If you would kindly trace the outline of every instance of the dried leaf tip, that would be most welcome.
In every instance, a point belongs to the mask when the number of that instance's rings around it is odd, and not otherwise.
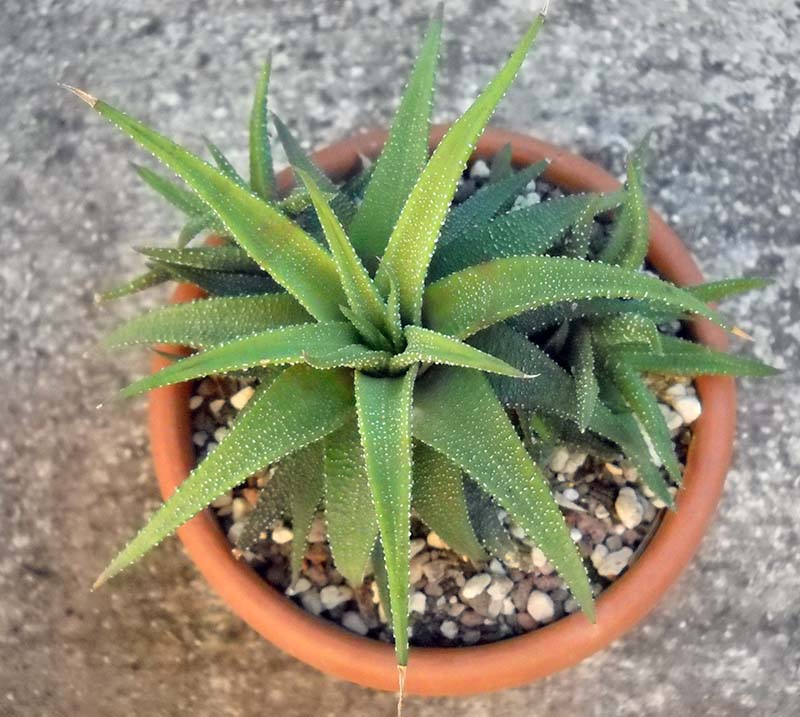
[[[90,94],[78,88],[62,83],[58,83],[59,86],[71,92],[87,104],[92,108],[96,106],[98,99]]]
[[[544,18],[546,17],[549,9],[550,0],[545,0],[543,5],[539,12],[539,15]]]
[[[406,673],[407,667],[404,665],[397,665],[398,675],[398,687],[399,691],[397,705],[397,717],[402,717],[404,697],[405,693]]]
[[[742,339],[750,342],[754,341],[753,337],[742,329],[736,326],[731,329],[732,334]]]

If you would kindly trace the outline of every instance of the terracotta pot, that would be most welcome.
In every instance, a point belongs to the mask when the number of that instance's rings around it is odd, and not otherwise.
[[[487,645],[455,648],[412,648],[407,677],[407,692],[420,695],[459,695],[489,691],[524,684],[573,665],[610,643],[645,617],[692,559],[717,505],[730,460],[735,427],[735,386],[731,378],[705,377],[696,381],[704,412],[694,426],[683,488],[678,495],[678,512],[668,514],[635,564],[598,598],[596,625],[577,613],[534,632]],[[207,509],[182,527],[177,533],[198,569],[233,611],[273,644],[319,670],[367,687],[395,691],[397,676],[392,646],[355,635],[303,611],[231,554],[230,544]],[[186,384],[157,389],[150,394],[149,422],[153,457],[162,495],[166,499],[185,478],[194,464],[188,404],[190,386]],[[547,158],[553,161],[544,177],[567,190],[610,191],[620,184],[599,166],[564,150],[526,136],[492,129],[483,134],[474,156],[488,159],[510,141],[515,164],[521,166]],[[651,212],[651,240],[648,258],[663,277],[685,286],[702,282],[702,275],[684,245],[658,216]],[[386,138],[385,132],[375,131],[339,142],[316,153],[316,160],[332,177],[343,177],[357,169],[358,153],[375,157]],[[698,340],[718,348],[726,347],[725,333],[706,321],[695,321],[692,332]],[[182,301],[199,296],[196,287],[180,286],[173,301]],[[283,171],[279,179],[284,190],[291,185],[291,174]],[[155,356],[152,370],[163,367],[165,359]],[[443,127],[434,130],[432,143],[441,138]]]

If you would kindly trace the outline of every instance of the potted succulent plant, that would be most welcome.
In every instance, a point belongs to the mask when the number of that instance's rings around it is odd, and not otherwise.
[[[275,643],[314,665],[362,684],[391,690],[396,661],[402,687],[409,658],[409,614],[430,608],[447,614],[436,623],[441,645],[453,645],[464,614],[484,615],[446,595],[429,574],[446,569],[463,601],[488,593],[484,607],[529,634],[468,648],[413,647],[407,686],[412,693],[464,693],[516,684],[566,666],[604,645],[643,616],[691,557],[717,500],[731,450],[734,393],[729,377],[677,381],[676,376],[768,375],[771,368],[724,352],[726,321],[708,304],[762,284],[758,279],[736,279],[705,284],[679,240],[645,207],[643,147],[631,154],[623,188],[596,166],[536,140],[484,128],[531,48],[545,15],[537,16],[503,66],[467,111],[449,128],[430,128],[430,115],[442,24],[440,13],[431,22],[390,132],[357,136],[308,158],[279,118],[274,125],[300,183],[291,191],[291,174],[273,172],[267,109],[269,62],[261,75],[250,121],[250,176],[245,181],[215,145],[208,143],[215,167],[101,100],[69,88],[183,179],[189,191],[142,167],[140,177],[189,217],[175,248],[146,248],[149,272],[106,295],[109,299],[173,279],[181,283],[173,305],[137,317],[110,334],[108,345],[157,344],[153,373],[122,391],[128,397],[150,391],[153,453],[165,503],[98,577],[96,587],[128,567],[176,530],[206,577],[241,616]],[[286,594],[297,596],[311,569],[328,568],[330,603],[355,599],[367,579],[389,629],[342,617],[351,634],[316,617],[313,600],[292,602],[252,569],[271,555],[281,556],[288,572]],[[560,608],[510,554],[521,544],[562,592]],[[577,447],[594,472],[554,490],[552,483],[567,474],[563,445]],[[578,524],[609,524],[612,511],[624,530],[588,551]],[[192,447],[192,411],[220,424],[200,431],[201,461]],[[599,470],[616,487],[610,501],[588,495]],[[420,550],[429,551],[424,591],[411,588]],[[696,422],[691,432],[672,424],[681,400]],[[638,555],[635,565],[594,603],[603,576],[616,576]],[[395,657],[388,645],[353,633],[392,633]],[[527,580],[524,607],[516,614],[514,591]],[[625,555],[616,573],[606,567],[610,553]],[[634,531],[649,507],[648,534]],[[198,247],[186,244],[204,233],[213,239]],[[658,404],[667,392],[675,411]],[[660,523],[657,507],[673,509]]]

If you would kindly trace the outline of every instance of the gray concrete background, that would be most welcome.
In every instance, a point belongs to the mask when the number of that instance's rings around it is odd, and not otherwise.
[[[273,105],[315,147],[388,120],[432,2],[257,2],[250,0],[182,3],[3,0],[0,20],[0,417],[0,715],[109,715],[392,715],[395,699],[324,677],[266,644],[219,604],[173,540],[98,595],[87,592],[92,578],[158,501],[146,443],[143,402],[94,410],[146,365],[143,354],[121,359],[101,355],[94,343],[111,324],[162,295],[100,310],[91,295],[137,267],[130,245],[173,240],[180,219],[139,186],[126,162],[141,155],[130,143],[53,84],[60,79],[106,97],[195,148],[203,131],[245,165],[246,118],[257,68],[268,48],[275,50]],[[717,520],[692,567],[644,625],[577,668],[529,687],[468,699],[408,700],[409,717],[457,715],[800,715],[797,525],[800,473],[798,374],[800,264],[798,141],[800,130],[800,4],[787,0],[758,2],[556,1],[540,44],[493,122],[576,148],[618,172],[628,143],[655,127],[653,199],[698,256],[709,277],[756,273],[775,279],[770,289],[727,306],[738,323],[755,336],[754,354],[788,370],[770,383],[742,382],[737,458]],[[437,118],[449,119],[465,107],[531,17],[530,1],[449,2]]]

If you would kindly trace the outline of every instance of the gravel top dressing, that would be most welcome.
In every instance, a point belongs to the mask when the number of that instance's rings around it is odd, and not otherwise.
[[[493,641],[533,630],[579,609],[544,554],[500,509],[496,513],[508,531],[509,539],[505,556],[477,566],[450,550],[437,534],[430,532],[418,521],[412,521],[410,626],[412,645],[466,645]],[[554,493],[589,569],[595,594],[600,594],[631,565],[655,528],[665,506],[640,482],[635,468],[619,456],[592,456],[563,445],[553,448],[545,468]],[[231,548],[263,577],[311,613],[325,617],[358,634],[392,642],[374,578],[369,574],[361,585],[349,585],[333,567],[321,514],[312,526],[300,578],[291,585],[290,555],[293,533],[290,525],[279,522],[248,552]],[[190,400],[195,443],[199,459],[223,437],[230,422],[252,394],[251,379],[211,378],[201,381]],[[701,405],[689,380],[654,379],[661,408],[669,423],[679,456],[684,457],[691,435],[690,424],[700,416]],[[213,502],[212,508],[234,546],[257,499],[258,490],[271,476],[267,470]]]

